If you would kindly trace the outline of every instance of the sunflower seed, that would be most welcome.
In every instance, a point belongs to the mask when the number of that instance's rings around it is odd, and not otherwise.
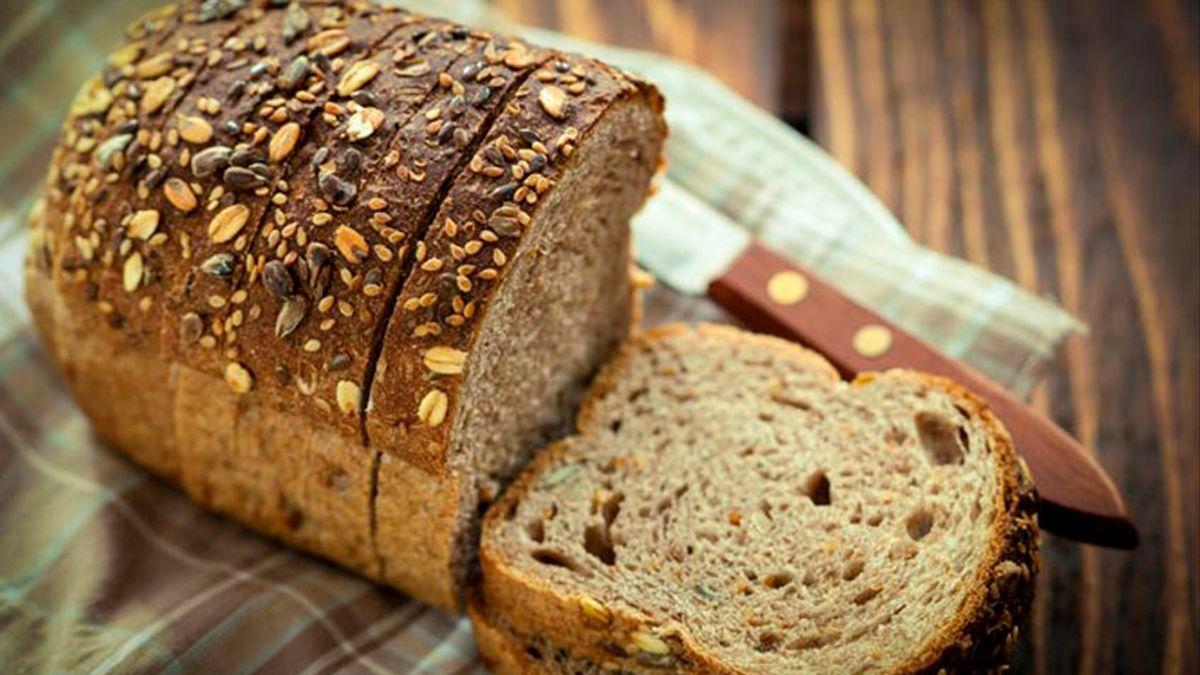
[[[266,264],[263,274],[263,282],[267,289],[279,298],[286,298],[292,295],[294,288],[293,278],[283,262],[275,259]]]
[[[327,246],[319,242],[313,242],[307,247],[306,254],[306,261],[310,276],[308,281],[310,285],[314,284],[317,276],[322,270],[329,260],[329,250]]]
[[[211,277],[223,279],[227,279],[232,276],[235,266],[235,260],[234,256],[228,253],[218,253],[209,257],[202,262],[200,266],[201,271]]]
[[[318,185],[323,195],[334,204],[340,206],[346,206],[353,201],[357,193],[357,186],[344,180],[330,172],[321,172],[318,179]]]
[[[233,151],[225,146],[215,145],[200,151],[193,155],[191,163],[192,173],[197,177],[206,177],[214,174],[228,166]]]
[[[223,182],[230,188],[234,190],[247,191],[256,189],[267,184],[267,181],[261,176],[250,169],[237,166],[231,166],[224,171],[222,178]]]
[[[189,312],[182,317],[179,324],[179,335],[181,343],[185,345],[189,345],[194,343],[199,340],[204,330],[204,326],[203,321],[197,313]]]
[[[98,165],[104,170],[108,170],[111,166],[116,156],[123,152],[133,139],[133,135],[128,133],[115,135],[98,146],[94,152]]]
[[[300,55],[291,61],[282,71],[277,79],[277,85],[284,91],[290,92],[295,90],[301,86],[310,71],[310,62],[306,55]]]
[[[540,90],[538,97],[539,102],[544,111],[552,117],[560,120],[566,117],[565,109],[566,99],[566,93],[561,89],[552,85],[547,85]]]
[[[308,302],[303,296],[295,296],[286,299],[283,303],[277,316],[275,326],[275,334],[282,339],[292,333],[299,325],[307,314]]]

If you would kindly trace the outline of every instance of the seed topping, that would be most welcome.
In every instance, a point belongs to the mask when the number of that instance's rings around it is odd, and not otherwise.
[[[565,118],[566,93],[561,89],[553,85],[546,85],[539,92],[538,99],[541,106],[547,114],[556,119],[560,120]]]
[[[358,384],[349,380],[342,380],[337,383],[336,390],[336,398],[338,407],[343,413],[350,414],[356,413],[360,410],[361,394],[361,390]]]
[[[195,195],[185,181],[177,177],[172,177],[167,179],[163,185],[163,192],[165,197],[170,204],[180,211],[186,213],[195,209],[198,203]]]
[[[278,129],[271,138],[268,147],[268,155],[271,161],[279,162],[288,157],[296,147],[301,131],[299,124],[295,122],[288,122]]]
[[[149,239],[157,229],[160,221],[160,213],[156,210],[139,210],[133,215],[127,227],[128,236],[144,241]]]
[[[423,358],[425,366],[431,371],[438,374],[451,375],[462,374],[466,356],[465,352],[446,346],[435,346],[426,351]]]
[[[444,421],[448,407],[448,396],[439,389],[432,389],[421,399],[418,409],[418,418],[420,422],[431,427],[437,427]]]
[[[226,382],[235,393],[242,394],[249,392],[253,388],[254,380],[252,374],[241,364],[237,362],[231,362],[225,368],[224,375]]]
[[[350,96],[367,84],[380,72],[381,68],[379,64],[373,61],[366,60],[354,63],[344,72],[336,88],[337,95],[344,97]]]
[[[195,116],[187,116],[181,118],[179,122],[178,129],[180,138],[189,143],[194,144],[203,144],[208,142],[213,137],[213,130],[211,126],[205,119]]]
[[[249,208],[241,204],[234,204],[223,209],[215,215],[208,225],[208,234],[211,241],[215,243],[223,243],[229,241],[235,237],[247,223],[250,213]]]
[[[136,290],[143,280],[144,270],[144,265],[142,255],[135,251],[126,260],[123,266],[123,273],[122,277],[124,290],[128,292],[132,292]]]
[[[352,228],[342,225],[337,228],[335,236],[335,244],[339,251],[346,260],[352,264],[358,264],[369,251],[366,241],[360,233]]]

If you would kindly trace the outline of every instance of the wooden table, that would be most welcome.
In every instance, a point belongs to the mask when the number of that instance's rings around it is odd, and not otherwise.
[[[1070,343],[1034,396],[1035,403],[1084,441],[1123,489],[1144,537],[1137,551],[1117,552],[1080,546],[1047,534],[1034,618],[1016,662],[1018,672],[1198,672],[1200,600],[1197,512],[1200,482],[1200,377],[1200,22],[1196,3],[1179,0],[1038,0],[994,1],[885,0],[792,2],[775,0],[493,0],[518,20],[594,39],[662,51],[703,65],[741,92],[809,133],[872,188],[922,243],[992,269],[1031,290],[1052,296],[1091,326],[1091,335]],[[661,292],[656,310],[682,317],[714,312]]]

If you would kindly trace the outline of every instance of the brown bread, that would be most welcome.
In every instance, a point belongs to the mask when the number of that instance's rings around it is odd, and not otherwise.
[[[634,671],[661,669],[696,672],[973,672],[1001,667],[1029,610],[1037,564],[1036,496],[1005,431],[980,401],[946,380],[906,371],[870,374],[844,384],[824,359],[793,344],[728,328],[672,326],[634,338],[598,378],[580,412],[577,434],[543,451],[487,514],[481,547],[482,590],[473,612],[483,655],[502,672],[567,672],[591,664]]]
[[[364,1],[275,3],[263,0],[184,2],[137,22],[101,77],[85,86],[73,107],[46,179],[45,197],[32,216],[26,290],[37,325],[100,436],[158,474],[180,484],[196,501],[252,527],[445,607],[457,607],[482,506],[550,428],[564,426],[581,385],[623,337],[629,326],[628,220],[647,192],[664,137],[660,99],[652,87],[594,62]],[[377,364],[404,364],[406,338],[390,337],[408,281],[425,272],[429,250],[462,245],[436,233],[450,204],[492,210],[503,206],[505,195],[471,195],[479,175],[472,169],[499,129],[529,126],[552,138],[574,128],[573,154],[549,152],[543,177],[541,203],[522,202],[526,227],[502,247],[508,264],[455,271],[488,291],[471,298],[476,321],[459,323],[442,313],[444,336],[463,350],[461,387],[447,390],[455,405],[429,404],[395,391],[393,377],[378,378],[389,394],[371,397]],[[525,413],[554,400],[550,410],[502,428],[517,439],[494,451],[482,447],[488,392],[518,390],[530,370],[496,362],[501,351],[560,374],[544,378],[545,398],[525,402]],[[529,82],[542,64],[565,59],[586,71],[567,98],[579,101],[569,116],[530,117]],[[407,433],[411,419],[444,424],[440,460],[424,435]],[[548,321],[531,326],[509,306],[545,312]],[[487,228],[465,217],[460,236],[485,239]],[[536,351],[561,339],[580,340],[577,352]],[[544,285],[542,273],[565,271],[562,292]],[[499,470],[475,455],[511,454]],[[586,190],[612,198],[600,206],[577,196]],[[519,157],[503,170],[538,173]],[[607,330],[582,334],[598,314]],[[638,152],[613,153],[613,139]],[[560,307],[565,291],[579,303]],[[494,259],[496,246],[474,253]],[[438,300],[462,303],[446,291]]]

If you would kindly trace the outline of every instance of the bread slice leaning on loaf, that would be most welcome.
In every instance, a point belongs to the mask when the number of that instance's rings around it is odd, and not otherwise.
[[[665,137],[661,97],[650,84],[596,61],[370,2],[204,2],[185,0],[136,20],[100,75],[84,85],[72,106],[30,223],[27,294],[37,328],[100,436],[210,509],[442,607],[459,608],[467,572],[474,559],[480,513],[537,447],[568,428],[587,381],[629,333],[631,307],[629,220],[647,195]]]
[[[1014,454],[1008,434],[980,401],[949,381],[905,370],[863,375],[846,384],[823,358],[788,342],[721,326],[661,327],[634,338],[599,376],[580,411],[577,434],[545,449],[485,517],[481,548],[482,586],[471,610],[483,657],[500,673],[667,669],[704,672],[969,672],[1001,666],[1029,609],[1037,564],[1036,498],[1028,474]]]

